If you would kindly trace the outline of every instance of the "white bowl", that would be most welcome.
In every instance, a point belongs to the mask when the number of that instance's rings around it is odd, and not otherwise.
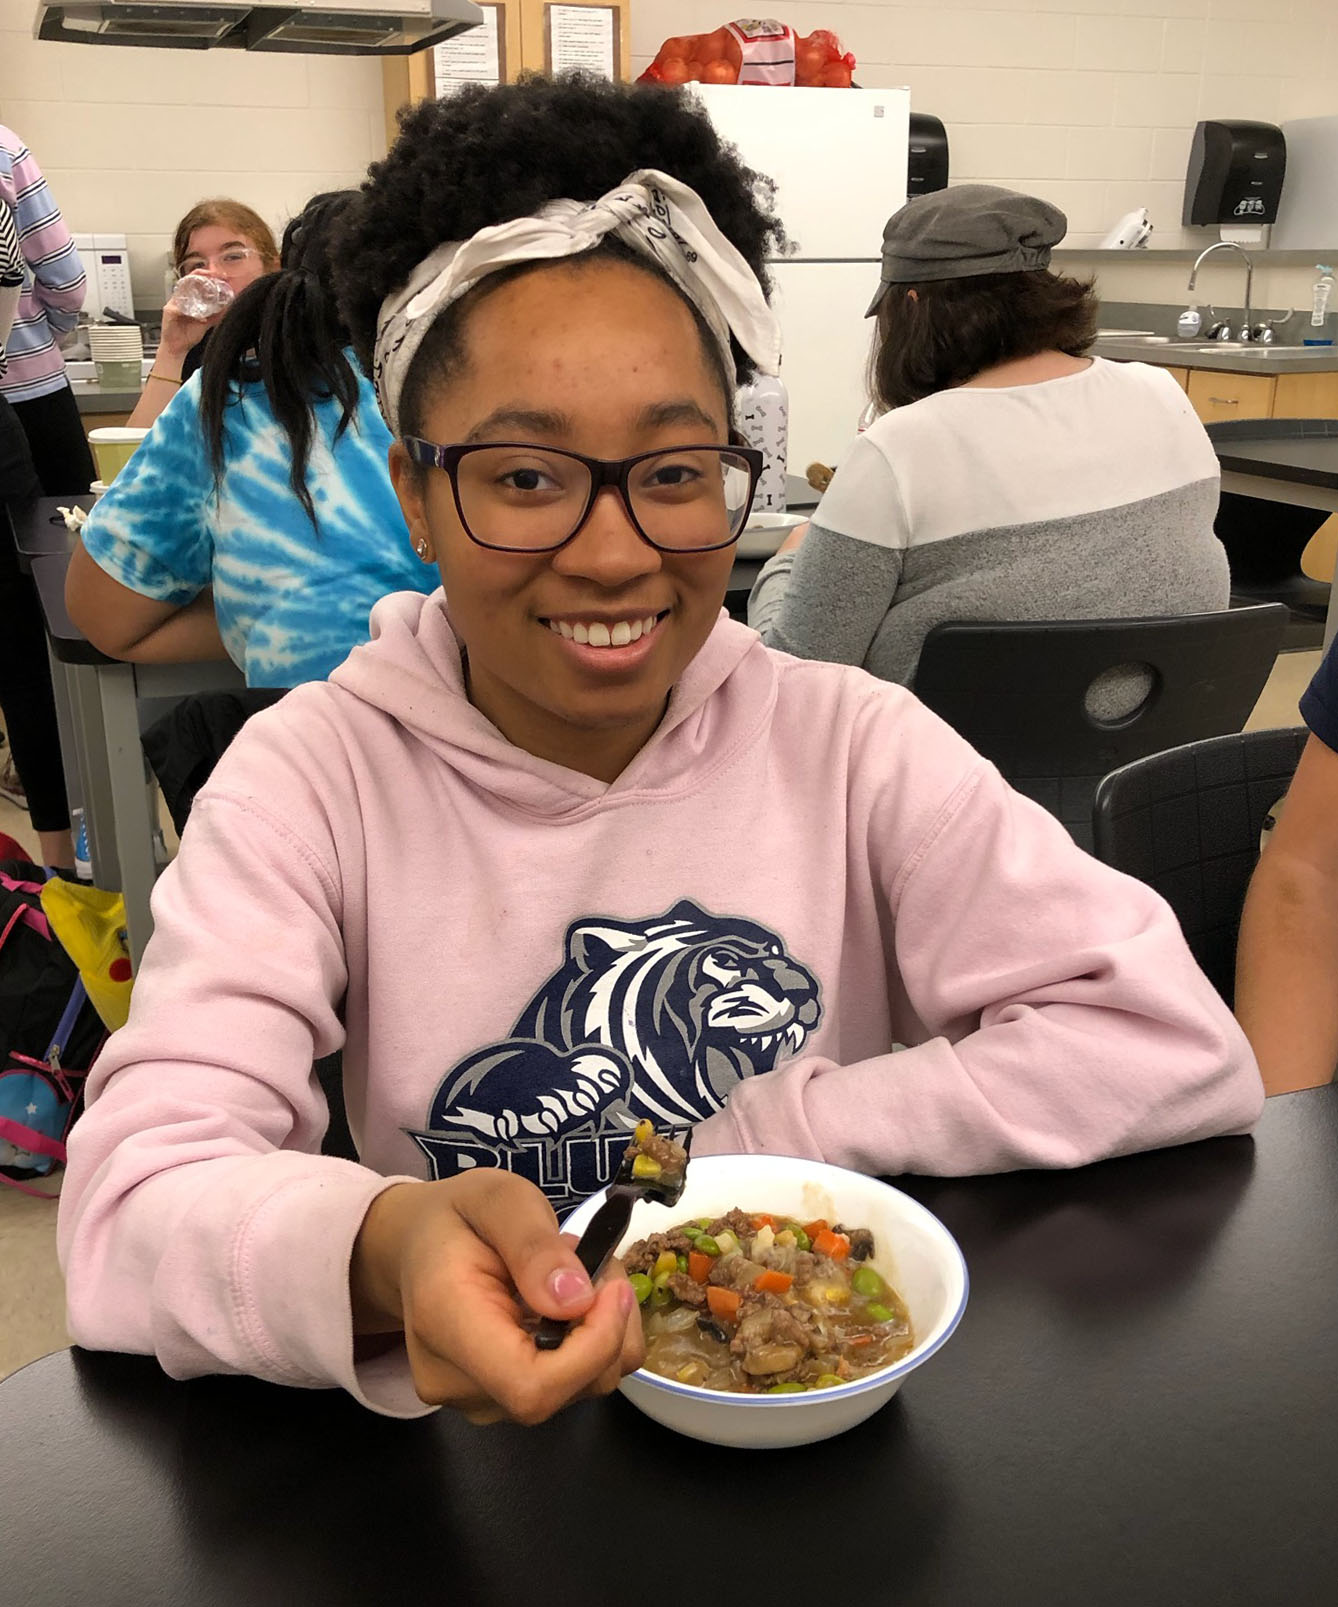
[[[966,1306],[968,1282],[964,1259],[954,1239],[932,1214],[908,1196],[877,1179],[845,1169],[800,1158],[765,1155],[717,1155],[691,1160],[682,1200],[673,1208],[642,1202],[636,1206],[619,1251],[643,1237],[697,1217],[721,1215],[733,1207],[808,1220],[819,1218],[873,1231],[876,1250],[871,1262],[906,1303],[917,1343],[899,1361],[850,1383],[805,1393],[743,1395],[686,1385],[641,1369],[622,1379],[621,1390],[634,1405],[662,1424],[688,1436],[721,1445],[752,1448],[796,1446],[831,1437],[859,1423],[892,1398],[906,1376],[932,1356],[951,1336]],[[604,1197],[602,1193],[585,1202],[562,1223],[565,1230],[579,1235]]]
[[[811,517],[810,513],[786,513],[752,512],[736,544],[736,556],[741,559],[755,560],[772,556],[793,529]]]

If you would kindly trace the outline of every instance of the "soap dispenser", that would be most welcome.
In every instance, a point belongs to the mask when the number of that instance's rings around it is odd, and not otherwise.
[[[1180,337],[1186,339],[1191,339],[1200,335],[1202,328],[1202,317],[1196,301],[1191,300],[1190,304],[1180,315],[1177,321],[1177,332]]]

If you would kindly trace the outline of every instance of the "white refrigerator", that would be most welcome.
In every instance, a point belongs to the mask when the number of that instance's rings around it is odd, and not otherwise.
[[[746,164],[777,182],[776,208],[789,236],[793,254],[770,263],[784,340],[782,373],[790,398],[788,467],[801,476],[809,462],[838,463],[850,443],[867,400],[867,368],[874,325],[864,315],[878,285],[883,226],[906,198],[910,99],[909,89],[828,89],[696,84],[692,86],[722,137],[735,145]]]

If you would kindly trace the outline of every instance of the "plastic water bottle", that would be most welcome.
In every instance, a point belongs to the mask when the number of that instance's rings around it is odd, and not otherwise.
[[[751,384],[741,387],[737,394],[736,405],[740,432],[749,445],[763,452],[765,461],[754,502],[754,511],[784,514],[787,502],[786,486],[788,427],[788,391],[779,376],[759,375]]]
[[[208,319],[223,311],[235,297],[230,284],[202,273],[191,273],[178,280],[173,290],[171,299],[184,316],[194,319]]]
[[[80,879],[92,881],[92,868],[89,848],[85,815],[83,809],[77,809],[72,812],[71,821],[74,837],[75,865],[76,874]]]

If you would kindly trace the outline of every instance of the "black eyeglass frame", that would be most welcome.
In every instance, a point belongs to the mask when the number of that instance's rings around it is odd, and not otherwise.
[[[618,460],[606,460],[533,442],[495,441],[445,445],[406,435],[401,441],[412,460],[421,466],[438,468],[448,476],[458,516],[467,537],[486,550],[519,554],[547,554],[559,551],[580,535],[603,488],[616,487],[630,523],[640,538],[657,551],[680,556],[718,551],[736,544],[745,528],[765,462],[762,451],[742,444],[694,443],[649,451]],[[461,502],[457,473],[459,462],[471,453],[499,448],[533,450],[574,460],[586,467],[592,480],[587,503],[571,533],[561,541],[548,547],[507,547],[483,541],[471,530]],[[739,529],[724,540],[706,547],[679,548],[662,546],[646,533],[635,514],[629,492],[630,473],[638,463],[676,453],[702,450],[732,454],[743,461],[750,474],[749,492]]]

